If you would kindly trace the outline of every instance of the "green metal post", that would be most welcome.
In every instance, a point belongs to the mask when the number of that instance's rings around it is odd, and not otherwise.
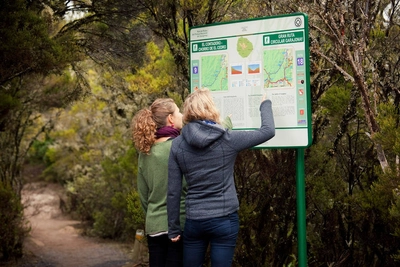
[[[307,253],[306,230],[306,215],[305,192],[305,179],[304,164],[304,149],[300,148],[296,150],[296,178],[297,198],[296,196],[297,204],[297,213],[298,235],[298,267],[307,267]]]

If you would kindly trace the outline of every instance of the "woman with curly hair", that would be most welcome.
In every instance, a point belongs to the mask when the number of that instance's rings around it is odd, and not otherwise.
[[[169,98],[161,99],[155,100],[149,108],[145,108],[139,111],[132,120],[132,127],[133,141],[137,150],[139,151],[137,185],[142,207],[145,213],[145,232],[147,237],[149,252],[149,261],[150,267],[167,266],[182,266],[182,242],[172,242],[168,237],[167,206],[168,164],[170,150],[173,138],[179,136],[182,125],[182,115],[179,109],[173,100]],[[184,199],[186,194],[181,186],[181,217],[184,221]]]

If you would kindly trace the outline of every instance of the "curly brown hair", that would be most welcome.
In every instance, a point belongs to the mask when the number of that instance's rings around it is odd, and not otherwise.
[[[135,146],[141,153],[149,154],[150,150],[152,146],[156,140],[155,134],[158,129],[166,125],[167,121],[167,116],[175,111],[175,103],[173,99],[169,98],[160,98],[155,100],[149,108],[144,108],[139,111],[134,117],[131,124],[133,140]]]

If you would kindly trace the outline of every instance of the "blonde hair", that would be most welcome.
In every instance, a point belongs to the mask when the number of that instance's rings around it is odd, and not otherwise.
[[[149,108],[145,108],[139,111],[134,117],[131,124],[133,140],[135,146],[140,152],[144,153],[149,154],[150,150],[156,139],[155,133],[160,127],[166,126],[167,120],[167,116],[174,113],[175,109],[175,102],[170,98],[160,98],[155,100]]]
[[[202,89],[198,89],[189,95],[186,99],[184,103],[183,110],[183,118],[184,124],[195,120],[211,120],[217,123],[220,123],[220,114],[213,100],[212,96],[210,92],[207,88]]]

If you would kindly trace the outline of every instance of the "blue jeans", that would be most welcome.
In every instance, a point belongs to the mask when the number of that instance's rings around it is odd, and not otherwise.
[[[156,237],[147,236],[148,245],[149,251],[149,267],[182,267],[183,251],[183,246],[182,241],[173,242],[169,239],[167,233]]]
[[[231,267],[234,254],[239,228],[239,222],[238,213],[236,212],[226,216],[202,220],[196,220],[186,219],[183,235],[184,256],[183,257],[184,267],[202,267],[205,259],[205,255],[209,244],[210,245],[211,263],[211,267]]]

